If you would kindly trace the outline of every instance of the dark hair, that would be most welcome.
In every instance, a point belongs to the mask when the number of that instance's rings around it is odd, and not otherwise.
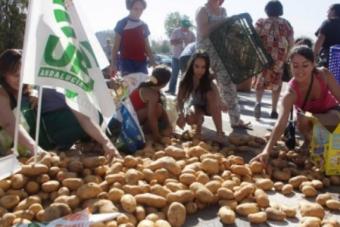
[[[209,56],[206,52],[199,50],[190,58],[188,65],[188,67],[180,83],[180,89],[183,89],[184,93],[184,100],[188,99],[190,95],[193,90],[193,84],[194,68],[194,64],[197,58],[198,59],[202,59],[205,61],[206,65],[206,71],[200,81],[198,86],[198,90],[199,90],[204,94],[213,88],[211,86],[210,70],[209,72],[210,66],[210,60]]]
[[[295,45],[305,45],[309,47],[310,48],[314,47],[313,46],[313,42],[312,39],[311,39],[307,37],[300,37],[295,40]]]
[[[267,15],[267,16],[272,17],[270,16],[275,17],[282,16],[283,14],[283,7],[280,1],[276,0],[272,0],[268,2],[265,7],[265,11]]]
[[[331,10],[335,10],[334,11],[336,17],[340,17],[340,4],[334,4],[332,5],[331,5],[329,9]]]
[[[312,49],[306,45],[300,45],[293,47],[290,52],[289,56],[289,60],[290,62],[295,55],[300,55],[307,59],[309,61],[313,63],[314,63],[314,54]]]
[[[5,80],[5,75],[9,74],[10,73],[16,73],[19,69],[20,71],[22,53],[21,50],[15,49],[8,49],[1,53],[0,58],[0,83],[4,88],[7,92],[9,92],[14,95],[16,93]]]
[[[139,85],[140,88],[143,87],[163,86],[164,86],[169,82],[171,75],[171,71],[168,66],[164,65],[158,65],[153,69],[151,77],[152,75],[157,81],[156,83],[153,81],[152,80],[144,82]]]
[[[126,0],[126,8],[129,10],[131,10],[133,5],[137,2],[139,1],[140,2],[144,5],[144,10],[147,6],[146,1],[144,0]]]

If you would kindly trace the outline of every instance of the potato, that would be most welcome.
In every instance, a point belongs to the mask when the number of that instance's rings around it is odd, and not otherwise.
[[[169,146],[165,148],[165,151],[164,149],[166,155],[172,157],[176,159],[184,159],[186,156],[186,152],[181,148],[174,146]]]
[[[136,226],[139,227],[155,227],[155,223],[153,221],[149,220],[143,220]]]
[[[323,206],[325,206],[326,205],[326,201],[332,199],[332,195],[329,193],[323,193],[325,194],[320,194],[317,196],[315,201],[319,204]]]
[[[146,215],[146,214],[145,210],[143,206],[136,206],[135,214],[138,221],[144,220]]]
[[[250,195],[255,191],[255,186],[252,184],[246,184],[245,186],[241,187],[237,190],[234,193],[234,197],[238,202],[246,198]]]
[[[15,211],[20,210],[25,210],[29,208],[29,206],[30,206],[35,203],[39,203],[40,205],[41,201],[41,200],[42,199],[37,196],[29,196],[29,197],[23,200],[18,203],[15,209]]]
[[[175,159],[171,157],[167,156],[160,158],[157,160],[150,163],[149,168],[154,171],[154,170],[158,169],[163,168],[167,169],[169,172],[176,176],[180,174],[181,173],[181,169],[179,165],[177,164]]]
[[[306,176],[302,175],[298,175],[298,176],[293,177],[289,179],[289,184],[290,184],[295,188],[299,188],[300,184],[303,182],[308,181],[308,178]]]
[[[255,193],[253,194],[255,194],[255,198],[257,203],[260,208],[265,208],[269,206],[269,202],[268,195],[261,189],[256,189]]]
[[[179,176],[179,180],[182,184],[190,186],[189,185],[196,181],[196,178],[194,174],[188,173],[183,173]]]
[[[125,156],[123,161],[123,165],[128,168],[133,168],[137,167],[138,164],[140,159],[131,155],[126,155],[128,156]],[[121,169],[118,170],[121,171]],[[112,166],[111,167],[112,169]]]
[[[197,173],[197,176],[196,181],[202,184],[204,184],[208,183],[210,179],[209,177],[205,172],[201,171]]]
[[[321,219],[325,216],[325,212],[323,208],[320,204],[316,203],[304,202],[300,202],[299,204],[299,208],[301,216],[303,217],[307,216],[316,217]]]
[[[217,174],[219,171],[219,167],[218,160],[210,158],[206,158],[208,159],[204,159],[201,163],[201,169],[205,171],[208,174]]]
[[[79,178],[67,178],[62,181],[62,185],[66,187],[71,190],[77,190],[82,184],[83,186],[83,180]]]
[[[116,182],[120,182],[119,183],[123,184],[127,183],[125,181],[125,173],[121,172],[113,174],[111,174],[107,175],[105,178],[105,180],[109,183],[107,184],[112,184]]]
[[[106,158],[103,156],[96,156],[94,157],[86,157],[82,158],[82,162],[85,168],[93,169],[97,167],[105,164],[106,162]]]
[[[32,211],[28,210],[18,210],[20,211],[15,211],[14,214],[16,217],[17,218],[25,219],[28,220],[32,221],[34,217],[35,214]]]
[[[233,164],[230,168],[231,172],[237,174],[241,176],[252,175],[252,173],[249,167],[245,166],[246,165],[242,165]]]
[[[74,160],[69,161],[67,165],[68,170],[71,172],[75,172],[80,173],[82,172],[84,168],[83,163],[79,160],[74,159]]]
[[[257,179],[255,180],[255,184],[257,187],[258,188],[265,190],[265,191],[270,190],[273,188],[274,184],[271,179],[266,178],[264,179]]]
[[[168,203],[177,202],[184,203],[182,204],[193,201],[195,197],[194,193],[190,190],[178,190],[178,191],[167,194],[166,198],[168,202]]]
[[[11,186],[11,181],[8,179],[2,179],[4,180],[0,180],[0,188],[5,191],[9,189]]]
[[[295,218],[296,216],[296,208],[294,207],[289,207],[284,205],[280,205],[280,209],[285,213],[287,218]]]
[[[28,178],[22,174],[18,173],[20,174],[16,174],[11,177],[11,187],[14,189],[22,189],[27,182]]]
[[[30,205],[28,209],[29,210],[34,213],[35,216],[40,210],[43,210],[43,208],[41,204],[39,203],[35,203],[31,205]]]
[[[287,184],[283,185],[283,186],[281,190],[281,193],[284,195],[289,195],[293,193],[293,186],[290,184]]]
[[[174,202],[172,203],[171,203],[167,212],[167,218],[169,223],[174,227],[181,227],[185,223],[186,215],[186,210],[182,203]]]
[[[281,192],[282,189],[284,185],[284,183],[280,181],[278,181],[274,183],[274,187],[277,192]]]
[[[137,204],[136,200],[134,196],[130,194],[126,194],[121,197],[120,202],[122,206],[123,210],[124,210],[129,213],[131,213],[135,211],[136,209]]]
[[[323,219],[321,224],[322,224],[323,227],[340,227],[340,222],[334,219],[329,219],[327,220]]]
[[[20,172],[21,173],[27,176],[37,176],[43,174],[48,173],[49,170],[47,166],[43,164],[37,163],[33,164],[29,164],[20,166],[22,167],[22,168]]]
[[[94,183],[88,183],[81,186],[77,189],[76,195],[82,200],[94,198],[100,193],[102,192],[102,190],[98,184]]]
[[[1,219],[0,217],[0,225],[3,226],[12,226],[13,223],[16,217],[13,213],[7,213],[3,215]]]
[[[198,208],[197,204],[194,202],[188,202],[188,204],[187,202],[185,206],[186,208],[186,212],[189,214],[193,214],[197,212]]]
[[[48,181],[44,183],[43,183],[41,187],[44,192],[50,193],[58,190],[60,185],[59,181],[53,180],[49,180],[51,181]]]
[[[223,199],[228,200],[234,199],[234,196],[233,191],[227,188],[222,187],[220,188],[219,188],[217,192],[217,197],[218,195],[219,199]]]
[[[257,161],[254,161],[250,163],[249,166],[253,174],[259,174],[263,172],[264,168],[263,164],[262,163]]]
[[[25,186],[25,191],[29,194],[34,194],[38,193],[40,189],[40,185],[37,182],[33,181],[28,181],[26,185]]]
[[[303,217],[301,220],[300,224],[302,224],[299,226],[304,227],[317,227],[321,226],[321,220],[319,218],[315,217]]]
[[[244,203],[237,205],[236,210],[237,213],[242,216],[247,216],[252,213],[256,213],[259,212],[259,208],[257,204],[255,203],[250,203],[246,202],[248,203]]]
[[[208,151],[204,148],[200,146],[192,146],[194,147],[190,147],[187,151],[187,155],[190,157],[199,157],[203,154],[208,153]]]
[[[330,176],[330,181],[332,185],[337,185],[335,186],[340,185],[340,176],[337,176],[333,175],[335,176]]]
[[[279,221],[283,221],[286,217],[285,211],[284,213],[283,211],[272,207],[267,207],[265,211],[267,215],[267,218],[270,220]]]
[[[267,220],[267,216],[266,212],[262,211],[261,212],[253,213],[249,214],[248,217],[249,222],[253,224],[261,224],[266,222]]]
[[[135,196],[135,198],[138,204],[142,205],[146,205],[152,207],[158,208],[162,208],[166,206],[167,202],[165,198],[158,195],[157,195],[150,193],[142,193],[144,194],[139,194]]]
[[[290,171],[284,171],[276,169],[274,169],[272,175],[274,179],[278,179],[277,180],[286,182],[287,181],[291,178],[291,174]]]
[[[236,216],[234,211],[228,207],[227,206],[223,206],[219,209],[218,213],[218,217],[219,217],[221,222],[224,224],[234,224],[235,222]]]
[[[205,185],[204,185],[200,183],[196,182],[190,185],[190,190],[194,191],[195,194],[197,199],[198,200],[203,203],[208,203],[208,204],[213,202],[214,200],[214,196],[212,192],[208,189],[207,189]]]
[[[162,197],[166,198],[168,194],[172,192],[171,190],[166,187],[164,187],[159,184],[154,184],[156,185],[152,185],[150,189],[150,193],[162,196]]]
[[[305,197],[315,197],[317,195],[317,191],[314,187],[310,185],[307,185],[303,187],[302,188],[301,190]]]
[[[67,204],[61,203],[52,203],[51,205],[46,208],[46,209],[39,212],[37,213],[43,212],[42,215],[42,221],[46,221],[46,222],[62,217],[67,215],[71,213],[71,209],[70,208]]]
[[[71,196],[63,195],[62,196],[58,196],[54,201],[54,202],[59,203],[64,203],[70,206],[70,208],[74,209],[78,207],[80,203],[80,202],[79,198],[75,195],[69,195]]]
[[[326,201],[326,207],[332,210],[340,210],[340,201],[335,199],[330,199]]]
[[[21,198],[17,195],[6,195],[0,198],[0,206],[2,206],[4,208],[9,209],[13,208],[19,203],[20,199]]]
[[[235,211],[238,204],[239,203],[235,200],[219,200],[218,203],[220,206],[226,206]]]
[[[171,227],[170,223],[167,221],[161,219],[156,221],[154,226],[157,227]]]
[[[312,185],[315,189],[319,190],[323,188],[323,182],[319,180],[315,179],[313,180],[312,181]]]
[[[221,186],[221,182],[216,180],[212,180],[208,182],[205,185],[214,195]]]

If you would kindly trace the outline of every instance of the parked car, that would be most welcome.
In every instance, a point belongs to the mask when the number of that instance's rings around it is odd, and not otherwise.
[[[171,67],[172,61],[171,57],[167,55],[163,54],[154,54],[155,62],[157,64],[164,64],[170,67]]]

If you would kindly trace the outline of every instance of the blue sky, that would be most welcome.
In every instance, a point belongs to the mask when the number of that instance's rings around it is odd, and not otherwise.
[[[306,35],[314,39],[314,33],[321,24],[324,19],[326,19],[327,11],[330,5],[339,2],[335,0],[280,0],[284,7],[284,18],[288,19],[294,28],[296,37]],[[151,39],[159,39],[166,38],[164,27],[164,21],[168,13],[177,11],[190,17],[194,22],[195,10],[201,5],[205,4],[208,0],[146,0],[148,5],[141,18],[148,24],[151,32]],[[128,14],[128,12],[125,7],[125,0],[80,0],[84,11],[88,15],[88,19],[93,30],[96,31],[111,29],[115,26],[116,22]],[[252,17],[254,21],[262,17],[266,17],[264,10],[265,4],[269,1],[265,0],[225,0],[223,5],[227,10],[228,16],[241,13],[248,12]]]

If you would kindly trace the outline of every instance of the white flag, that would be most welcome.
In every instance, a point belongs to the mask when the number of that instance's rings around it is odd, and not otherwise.
[[[115,114],[116,109],[111,95],[106,85],[102,74],[101,69],[108,65],[105,55],[93,33],[88,31],[89,24],[85,22],[86,16],[82,12],[77,1],[67,0],[30,0],[30,7],[26,29],[22,68],[23,76],[23,83],[64,88],[68,104],[74,109],[98,121],[98,111],[102,113],[105,123]]]

